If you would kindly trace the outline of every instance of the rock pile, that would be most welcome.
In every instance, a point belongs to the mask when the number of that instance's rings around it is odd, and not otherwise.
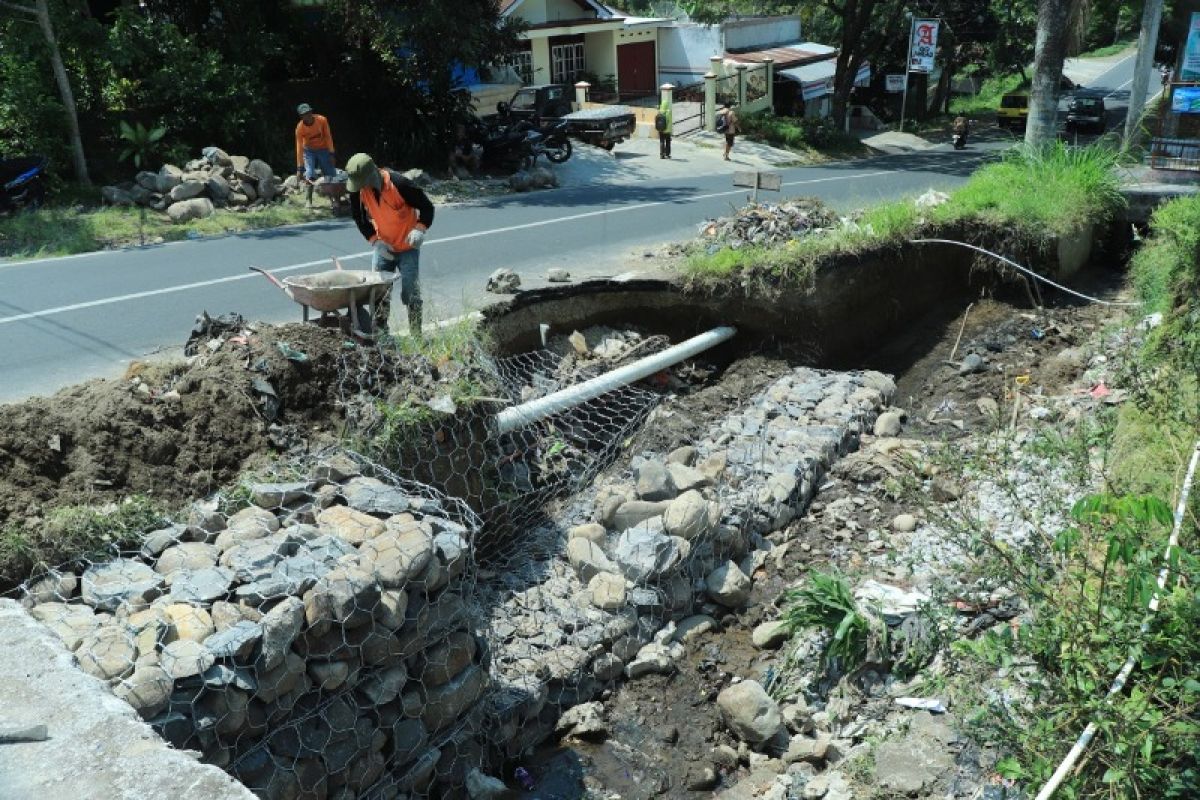
[[[200,751],[205,761],[227,769],[262,798],[359,797],[373,788],[388,797],[429,787],[435,776],[459,786],[481,758],[471,744],[480,734],[483,706],[479,701],[490,684],[483,648],[471,631],[469,606],[460,589],[474,524],[451,505],[369,476],[359,461],[342,453],[324,456],[303,481],[251,485],[252,505],[228,516],[209,503],[194,506],[186,522],[150,535],[137,555],[92,565],[80,573],[53,572],[26,587],[24,603],[73,650],[81,668],[110,686],[175,747]]]
[[[140,171],[132,181],[102,188],[102,196],[107,204],[122,206],[138,205],[167,213],[171,220],[178,223],[211,216],[216,208],[245,209],[265,205],[299,189],[300,183],[294,175],[281,180],[266,162],[237,155],[230,156],[218,147],[204,148],[202,156],[186,163],[183,168],[169,164],[164,164],[158,172]]]
[[[631,473],[601,487],[578,511],[588,517],[564,531],[549,526],[528,535],[550,551],[549,558],[518,556],[502,590],[489,602],[494,715],[500,724],[495,737],[510,757],[552,735],[560,711],[591,699],[615,679],[673,673],[688,641],[716,628],[718,619],[744,606],[750,599],[752,576],[767,559],[771,546],[765,535],[787,524],[811,496],[827,466],[856,442],[895,389],[890,379],[879,373],[833,373],[801,368],[777,381],[690,446],[663,457],[635,458]],[[783,726],[789,719],[750,682],[744,682],[726,706],[746,710],[728,717],[730,727],[751,747],[786,751],[790,743]],[[764,642],[782,643],[778,630],[763,633]],[[524,574],[536,563],[536,574]]]
[[[707,221],[701,226],[701,240],[735,248],[747,246],[774,245],[837,227],[840,219],[817,198],[796,198],[777,204],[751,204],[739,210],[733,216]]]
[[[509,178],[509,187],[516,192],[523,192],[540,189],[553,188],[558,187],[558,180],[556,174],[550,169],[546,167],[536,167],[525,170],[520,170]]]

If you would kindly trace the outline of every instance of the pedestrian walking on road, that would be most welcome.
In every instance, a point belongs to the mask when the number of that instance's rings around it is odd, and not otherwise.
[[[662,101],[655,119],[655,127],[658,133],[660,145],[660,159],[671,159],[671,143],[673,132],[673,114],[672,103],[665,97]]]
[[[336,176],[335,148],[328,120],[325,116],[314,113],[312,107],[306,103],[301,103],[297,109],[300,119],[295,130],[295,136],[297,175],[305,177],[310,182],[316,179],[317,170],[330,180]]]
[[[730,161],[730,154],[733,148],[736,136],[739,131],[737,114],[727,101],[716,114],[716,130],[725,136],[724,160]]]
[[[374,247],[372,267],[375,271],[400,272],[401,301],[406,307],[411,336],[420,336],[422,327],[422,302],[419,279],[419,250],[434,217],[434,206],[425,193],[399,173],[390,169],[379,169],[369,154],[354,154],[347,164],[348,182],[352,216],[361,233]],[[375,326],[386,331],[390,314],[390,296],[378,306]]]

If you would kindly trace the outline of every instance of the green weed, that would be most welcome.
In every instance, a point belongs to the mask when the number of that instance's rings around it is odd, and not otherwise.
[[[782,619],[793,634],[802,629],[816,627],[830,634],[822,656],[823,667],[828,671],[850,672],[870,659],[887,661],[888,647],[888,633],[886,625],[878,618],[867,614],[858,605],[845,578],[839,574],[815,572],[810,574],[804,586],[790,591],[785,595],[786,605]]]

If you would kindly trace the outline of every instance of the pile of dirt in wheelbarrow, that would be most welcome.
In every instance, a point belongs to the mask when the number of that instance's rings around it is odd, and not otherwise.
[[[316,447],[325,438],[336,434],[340,421],[338,401],[342,359],[363,365],[379,355],[374,348],[358,346],[338,330],[297,324],[280,326],[257,325],[220,332],[215,329],[189,344],[196,357],[173,365],[133,364],[122,379],[97,380],[66,389],[52,396],[0,407],[0,540],[4,529],[34,528],[56,507],[78,504],[98,505],[136,494],[148,496],[166,508],[207,494],[229,481],[257,455]]]

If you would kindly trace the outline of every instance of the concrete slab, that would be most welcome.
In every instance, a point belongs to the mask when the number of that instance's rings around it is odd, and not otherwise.
[[[53,800],[170,798],[174,800],[254,800],[254,795],[218,768],[200,763],[186,753],[172,749],[125,703],[110,693],[99,681],[76,668],[73,656],[49,630],[32,619],[18,603],[0,598],[0,703],[0,723],[17,727],[46,726],[47,740],[0,744],[0,798],[35,798]]]

